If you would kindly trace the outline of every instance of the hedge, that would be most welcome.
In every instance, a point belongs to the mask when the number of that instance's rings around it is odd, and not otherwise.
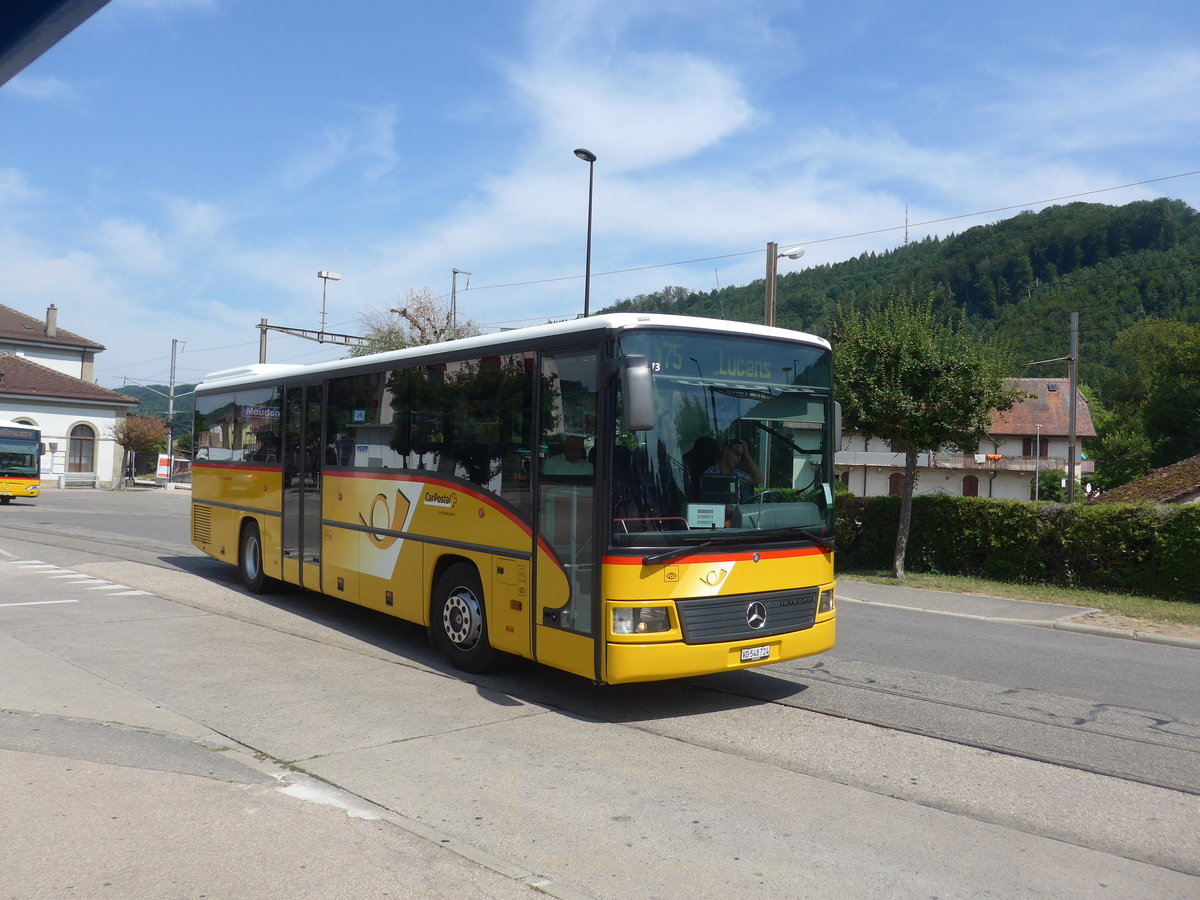
[[[1200,603],[1200,505],[1160,506],[1145,504],[1072,505],[927,495],[914,498],[906,565],[908,571],[977,576],[1000,581],[1059,584]],[[900,497],[838,498],[836,530],[839,566],[855,569],[891,569],[899,515]]]

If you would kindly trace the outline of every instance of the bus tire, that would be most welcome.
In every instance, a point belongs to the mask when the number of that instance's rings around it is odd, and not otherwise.
[[[257,594],[265,592],[273,586],[275,580],[266,576],[263,564],[263,555],[261,535],[257,523],[251,521],[243,529],[239,545],[238,566],[243,582],[250,592]]]
[[[475,673],[485,671],[493,661],[494,651],[489,642],[483,591],[477,571],[471,564],[457,563],[448,568],[439,578],[434,591],[430,627],[436,643],[444,656],[456,669]]]

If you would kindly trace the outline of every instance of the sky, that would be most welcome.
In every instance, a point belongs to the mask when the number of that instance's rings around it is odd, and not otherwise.
[[[95,362],[100,385],[167,384],[174,346],[176,383],[258,361],[259,323],[314,330],[333,332],[362,335],[364,316],[385,314],[425,288],[448,304],[453,285],[458,315],[489,331],[574,317],[583,309],[590,166],[572,154],[580,146],[593,152],[591,310],[672,284],[701,292],[763,278],[767,242],[806,248],[803,258],[779,260],[781,274],[972,227],[1070,200],[1118,204],[1166,195],[1200,208],[1200,8],[1194,1],[1024,0],[1002,3],[764,0],[445,0],[435,3],[214,0],[114,0],[0,89],[0,302],[40,319],[54,303],[61,327],[106,346]],[[309,363],[344,357],[346,348],[271,332],[267,361]]]

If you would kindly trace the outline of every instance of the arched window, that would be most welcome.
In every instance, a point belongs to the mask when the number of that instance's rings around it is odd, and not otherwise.
[[[892,473],[889,478],[889,494],[898,496],[903,494],[904,484],[904,477],[903,473]]]
[[[962,496],[967,497],[979,497],[979,480],[977,476],[973,475],[967,475],[963,477],[962,486]]]
[[[88,424],[80,424],[71,429],[70,436],[68,462],[68,472],[94,473],[95,448],[96,440],[95,432]]]

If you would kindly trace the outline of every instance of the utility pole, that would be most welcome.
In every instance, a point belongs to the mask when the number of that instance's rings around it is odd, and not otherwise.
[[[171,482],[173,475],[173,450],[174,438],[173,423],[176,377],[176,359],[177,345],[181,342],[177,339],[172,339],[172,348],[170,374],[168,392],[168,416],[167,420],[168,442],[168,470],[167,483]]]
[[[768,241],[766,254],[765,295],[765,302],[764,325],[774,326],[776,321],[776,283],[778,252],[778,243]]]
[[[1078,365],[1078,346],[1079,312],[1071,312],[1071,325],[1069,367],[1070,396],[1069,401],[1068,469],[1068,503],[1074,503],[1076,492],[1076,471],[1078,463],[1078,454],[1076,444],[1076,429]]]
[[[452,330],[456,329],[457,323],[456,292],[457,292],[456,279],[458,274],[463,274],[467,276],[467,287],[463,289],[469,289],[469,280],[471,273],[456,268],[452,268],[452,286],[450,312],[450,325]]]
[[[1039,365],[1063,361],[1068,363],[1069,394],[1067,472],[1068,503],[1074,503],[1076,492],[1076,473],[1078,465],[1078,455],[1076,434],[1078,381],[1078,346],[1079,312],[1072,312],[1070,322],[1070,352],[1068,356],[1032,362],[1027,365]]]

